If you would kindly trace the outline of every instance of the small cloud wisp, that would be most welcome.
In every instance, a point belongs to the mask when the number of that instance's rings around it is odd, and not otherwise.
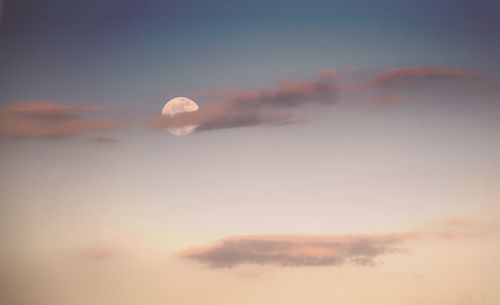
[[[88,132],[100,131],[122,127],[128,124],[130,120],[112,118],[85,116],[82,114],[86,112],[91,112],[95,113],[101,110],[95,106],[87,105],[61,104],[50,102],[19,102],[6,105],[0,109],[0,138],[59,138],[71,136]]]
[[[476,73],[471,71],[457,68],[435,67],[417,67],[413,68],[398,68],[379,74],[368,83],[373,87],[386,88],[394,88],[392,89],[400,88],[402,89],[416,87],[438,83],[457,81],[468,81],[473,79],[476,77]]]

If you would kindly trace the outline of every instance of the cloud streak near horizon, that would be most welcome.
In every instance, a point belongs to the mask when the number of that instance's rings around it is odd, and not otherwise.
[[[212,268],[230,268],[245,264],[299,267],[312,266],[338,266],[346,264],[373,266],[379,258],[386,254],[401,252],[405,250],[403,246],[409,242],[423,239],[440,242],[444,242],[482,238],[498,234],[499,228],[498,224],[492,223],[484,223],[468,219],[454,218],[446,218],[431,222],[413,231],[382,234],[320,235],[259,235],[235,236],[219,240],[207,246],[192,248],[178,254],[180,258],[196,261]]]
[[[304,235],[284,235],[238,236],[224,239],[211,246],[191,249],[181,253],[180,257],[200,262],[214,268],[229,268],[244,264],[272,265],[285,266],[336,266],[348,263],[358,265],[373,265],[376,259],[385,254],[399,251],[399,246],[408,239],[414,238],[414,235],[398,234],[388,234],[386,235],[336,235],[326,236]]]

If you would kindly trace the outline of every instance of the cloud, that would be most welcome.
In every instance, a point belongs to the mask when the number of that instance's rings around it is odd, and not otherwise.
[[[106,145],[113,144],[117,142],[118,141],[112,138],[102,137],[97,137],[93,139],[93,142],[98,145]]]
[[[272,265],[285,266],[335,266],[347,263],[359,265],[373,265],[378,257],[388,253],[398,251],[398,247],[405,241],[414,237],[411,233],[407,235],[390,234],[386,235],[348,235],[344,236],[284,235],[238,236],[224,239],[211,246],[191,249],[181,253],[180,257],[197,261],[214,268],[229,268],[244,264]]]
[[[401,102],[405,99],[401,96],[397,95],[382,95],[378,96],[375,96],[373,99],[369,100],[370,104],[380,106],[386,106],[396,104]]]
[[[337,86],[328,81],[320,80],[321,81],[299,82],[282,81],[273,89],[241,92],[235,93],[223,99],[205,106],[194,112],[180,114],[172,117],[159,116],[151,121],[151,126],[157,128],[174,128],[189,125],[198,125],[197,132],[201,131],[263,125],[281,125],[301,122],[305,119],[290,110],[303,105],[316,104],[330,105],[336,101],[338,90]]]
[[[455,68],[435,67],[418,67],[414,68],[399,68],[386,72],[380,74],[371,80],[370,80],[369,84],[374,87],[385,88],[408,88],[453,81],[467,81],[475,78],[476,74],[474,72],[467,70]]]
[[[434,94],[447,93],[460,87],[466,88],[470,92],[476,92],[480,87],[478,73],[468,70],[458,68],[446,67],[414,67],[410,68],[396,68],[379,74],[353,85],[343,88],[344,92],[348,91],[352,93],[362,93],[361,99],[366,101],[372,105],[381,106],[392,105],[417,98],[427,100],[434,98],[427,94]]]
[[[91,112],[95,113],[101,110],[95,106],[88,105],[62,104],[47,102],[16,102],[0,108],[0,137],[13,138],[57,138],[71,136],[87,132],[91,132],[111,129],[121,127],[127,124],[128,120],[112,118],[101,118],[85,116],[81,113],[87,112]]]
[[[496,223],[488,223],[470,219],[460,218],[443,218],[429,223],[423,232],[424,232],[430,236],[443,240],[467,239],[474,238],[480,238],[492,235],[497,233],[500,226]]]
[[[172,117],[159,116],[152,119],[150,125],[154,128],[178,128],[184,126],[197,126],[197,132],[221,129],[256,126],[269,126],[293,124],[301,122],[307,119],[297,113],[297,108],[304,105],[330,105],[336,102],[340,93],[345,95],[354,94],[369,94],[365,99],[376,105],[389,105],[399,103],[408,97],[404,93],[396,90],[405,90],[427,86],[469,81],[476,78],[476,73],[471,71],[457,68],[435,67],[416,67],[412,68],[399,68],[384,72],[364,81],[359,79],[359,68],[332,69],[318,70],[314,79],[306,81],[281,81],[275,88],[264,90],[244,91],[240,92],[228,89],[220,90],[209,90],[199,93],[198,97],[219,97],[218,101],[204,105],[198,111],[180,114]],[[374,89],[382,89],[384,93],[378,96]],[[347,73],[352,77],[344,78]]]
[[[180,258],[196,261],[212,268],[229,268],[248,264],[286,266],[300,267],[305,266],[338,266],[344,264],[364,265],[373,266],[382,255],[397,252],[404,252],[403,246],[418,240],[432,241],[441,243],[495,236],[500,232],[500,227],[497,222],[488,223],[464,218],[445,218],[422,224],[414,230],[406,232],[400,232],[389,234],[355,235],[259,235],[237,236],[226,238],[207,246],[192,248],[178,254]]]

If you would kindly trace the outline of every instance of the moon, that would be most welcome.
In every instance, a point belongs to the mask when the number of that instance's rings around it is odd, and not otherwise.
[[[172,117],[178,114],[188,112],[193,112],[198,110],[199,106],[192,100],[188,98],[184,97],[175,97],[167,102],[163,108],[162,115],[169,117]],[[168,132],[174,135],[179,136],[185,136],[190,134],[194,132],[199,125],[186,125],[181,127],[171,128],[167,128]]]

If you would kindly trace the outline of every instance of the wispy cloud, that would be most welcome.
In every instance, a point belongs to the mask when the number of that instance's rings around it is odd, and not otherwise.
[[[89,105],[65,104],[61,104],[49,102],[40,102],[20,102],[9,104],[0,109],[0,137],[15,138],[60,138],[84,133],[111,129],[121,127],[129,123],[129,120],[103,117],[97,117],[94,115],[101,111],[98,107]],[[91,112],[93,116],[86,114]]]
[[[473,71],[458,68],[444,67],[413,67],[411,68],[398,68],[383,72],[370,78],[358,68],[334,69],[334,68],[317,71],[314,78],[304,81],[281,81],[274,88],[265,90],[241,91],[225,89],[204,91],[199,97],[219,97],[218,101],[203,105],[198,111],[180,114],[172,117],[159,116],[152,119],[150,125],[155,128],[176,128],[184,126],[198,126],[196,132],[239,127],[285,125],[305,121],[304,117],[298,114],[297,107],[305,105],[330,105],[336,102],[340,94],[347,96],[360,94],[374,105],[392,105],[403,101],[412,94],[411,89],[420,89],[437,87],[452,84],[462,84],[476,79],[478,74]]]
[[[437,67],[417,67],[413,68],[398,68],[382,73],[371,79],[369,83],[371,86],[383,88],[405,88],[454,81],[467,81],[476,77],[476,73],[468,70],[455,68]]]
[[[460,218],[445,218],[443,219],[439,219],[432,222],[422,229],[422,232],[436,238],[444,240],[479,238],[487,236],[497,232],[500,227],[497,223],[488,223],[470,219]]]
[[[95,144],[100,145],[108,145],[113,144],[117,142],[118,141],[112,138],[104,137],[97,137],[92,140]]]
[[[460,218],[448,218],[429,222],[412,231],[387,234],[323,235],[260,235],[236,236],[220,240],[207,246],[192,248],[180,253],[179,257],[199,262],[213,268],[229,268],[246,264],[288,266],[298,267],[305,266],[336,266],[344,264],[365,265],[374,265],[383,255],[396,252],[404,252],[412,241],[421,240],[440,242],[449,242],[455,240],[467,240],[471,238],[484,238],[499,233],[499,224],[487,223]]]
[[[338,88],[329,81],[320,80],[301,82],[281,81],[274,89],[238,92],[216,102],[207,105],[194,112],[180,114],[172,117],[161,116],[152,120],[151,125],[156,128],[173,128],[188,125],[198,125],[197,132],[219,129],[264,125],[278,125],[289,124],[303,121],[304,118],[291,111],[298,106],[309,104],[331,105],[337,100]]]
[[[194,260],[215,268],[227,268],[245,264],[273,265],[286,266],[333,266],[348,263],[359,265],[373,265],[376,259],[385,254],[399,250],[399,246],[406,240],[415,237],[412,235],[388,234],[390,235],[351,235],[343,236],[285,235],[239,236],[224,239],[210,246],[192,249],[185,251],[179,255],[184,258]]]
[[[369,100],[371,105],[382,106],[388,106],[396,104],[402,102],[404,99],[404,97],[399,95],[379,95],[381,96],[376,96]]]

